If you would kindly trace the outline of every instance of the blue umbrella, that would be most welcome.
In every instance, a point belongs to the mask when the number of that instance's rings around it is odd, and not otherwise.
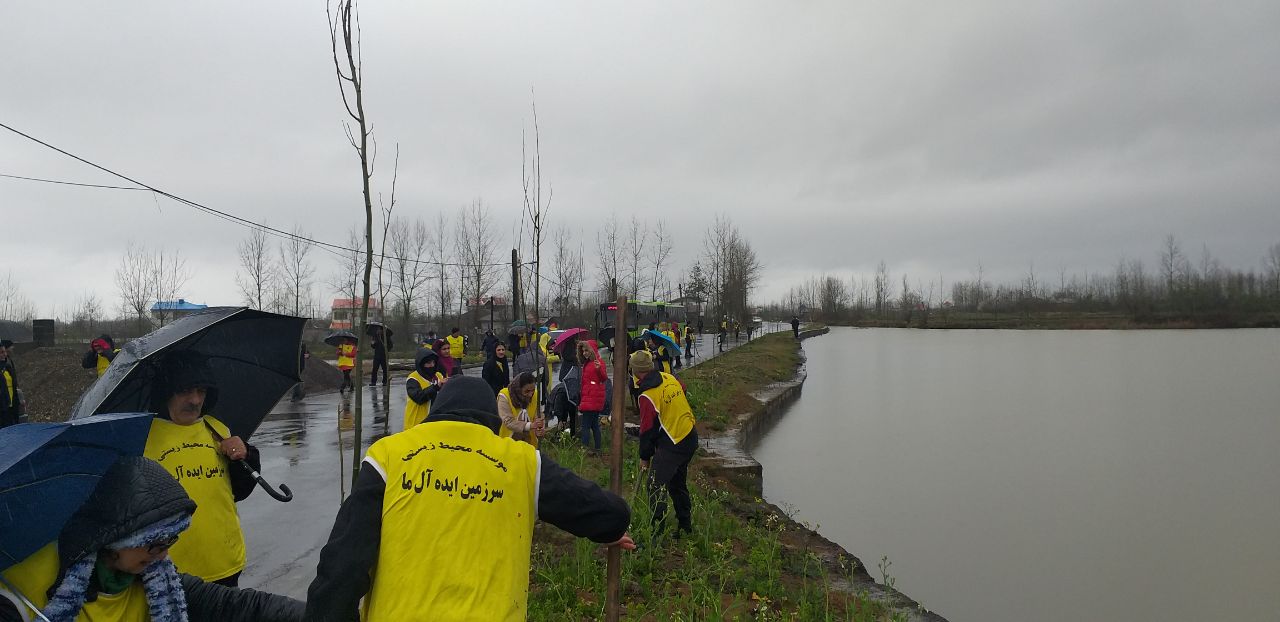
[[[670,338],[664,334],[650,330],[645,330],[641,337],[651,337],[661,345],[667,348],[668,353],[674,356],[680,356],[682,352],[679,346]]]
[[[0,530],[0,571],[7,569],[56,539],[65,523],[91,494],[101,476],[119,457],[142,455],[153,417],[145,413],[97,415],[65,423],[43,423],[21,424],[0,429],[0,522],[6,526]]]

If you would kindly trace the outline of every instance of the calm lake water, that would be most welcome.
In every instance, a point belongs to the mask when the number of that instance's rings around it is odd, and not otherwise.
[[[787,508],[862,559],[876,578],[880,557],[887,554],[899,589],[954,622],[1280,620],[1280,330],[1150,331],[939,331],[839,328],[804,343],[809,375],[800,399],[752,453],[763,465],[765,498]]]

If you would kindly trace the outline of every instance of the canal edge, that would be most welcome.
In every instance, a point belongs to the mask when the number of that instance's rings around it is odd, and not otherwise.
[[[765,434],[781,421],[783,415],[800,395],[807,376],[805,353],[800,348],[800,362],[792,379],[768,385],[752,395],[763,404],[753,412],[737,414],[729,428],[708,438],[702,469],[709,475],[727,480],[770,513],[789,525],[789,529],[802,534],[805,547],[823,561],[830,576],[842,578],[831,583],[831,589],[853,595],[864,594],[869,598],[880,602],[912,622],[947,622],[945,618],[921,606],[918,602],[892,587],[877,583],[862,560],[809,526],[796,521],[782,508],[763,500],[763,468],[750,453]],[[800,341],[829,333],[829,327],[800,331]]]

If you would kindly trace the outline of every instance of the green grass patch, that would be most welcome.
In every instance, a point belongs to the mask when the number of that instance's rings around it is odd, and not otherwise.
[[[654,534],[648,497],[639,482],[638,445],[630,438],[623,446],[622,494],[632,508],[631,534],[642,548],[622,554],[621,599],[624,620],[684,621],[689,620],[802,620],[874,622],[898,619],[884,605],[865,596],[831,589],[833,582],[856,583],[853,563],[832,567],[806,545],[813,533],[789,520],[773,506],[703,474],[696,457],[690,470],[694,534],[678,539],[674,537],[674,516],[667,515],[668,528],[664,534]],[[606,593],[606,549],[539,522],[534,536],[528,620],[604,620]],[[760,403],[745,395],[772,382],[792,379],[800,360],[798,343],[788,334],[766,336],[680,374],[700,420],[725,427],[733,416],[752,411]],[[561,434],[546,440],[541,447],[546,456],[607,488],[609,478],[609,455],[590,455],[573,437]]]
[[[680,379],[685,383],[688,397],[700,422],[710,429],[717,431],[724,430],[736,415],[751,412],[760,407],[760,402],[749,395],[770,383],[791,380],[800,362],[799,346],[790,332],[770,334],[747,343],[679,374]]]

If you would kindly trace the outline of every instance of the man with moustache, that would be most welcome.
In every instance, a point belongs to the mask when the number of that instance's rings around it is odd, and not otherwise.
[[[197,506],[190,527],[168,552],[180,571],[207,581],[235,588],[245,565],[245,544],[235,503],[249,496],[256,484],[245,468],[232,468],[231,461],[245,460],[255,471],[261,468],[257,449],[230,433],[227,427],[209,413],[216,406],[219,390],[206,356],[190,351],[179,351],[163,358],[159,374],[152,386],[152,403],[155,414],[144,452],[145,456],[157,462],[178,481]]]

